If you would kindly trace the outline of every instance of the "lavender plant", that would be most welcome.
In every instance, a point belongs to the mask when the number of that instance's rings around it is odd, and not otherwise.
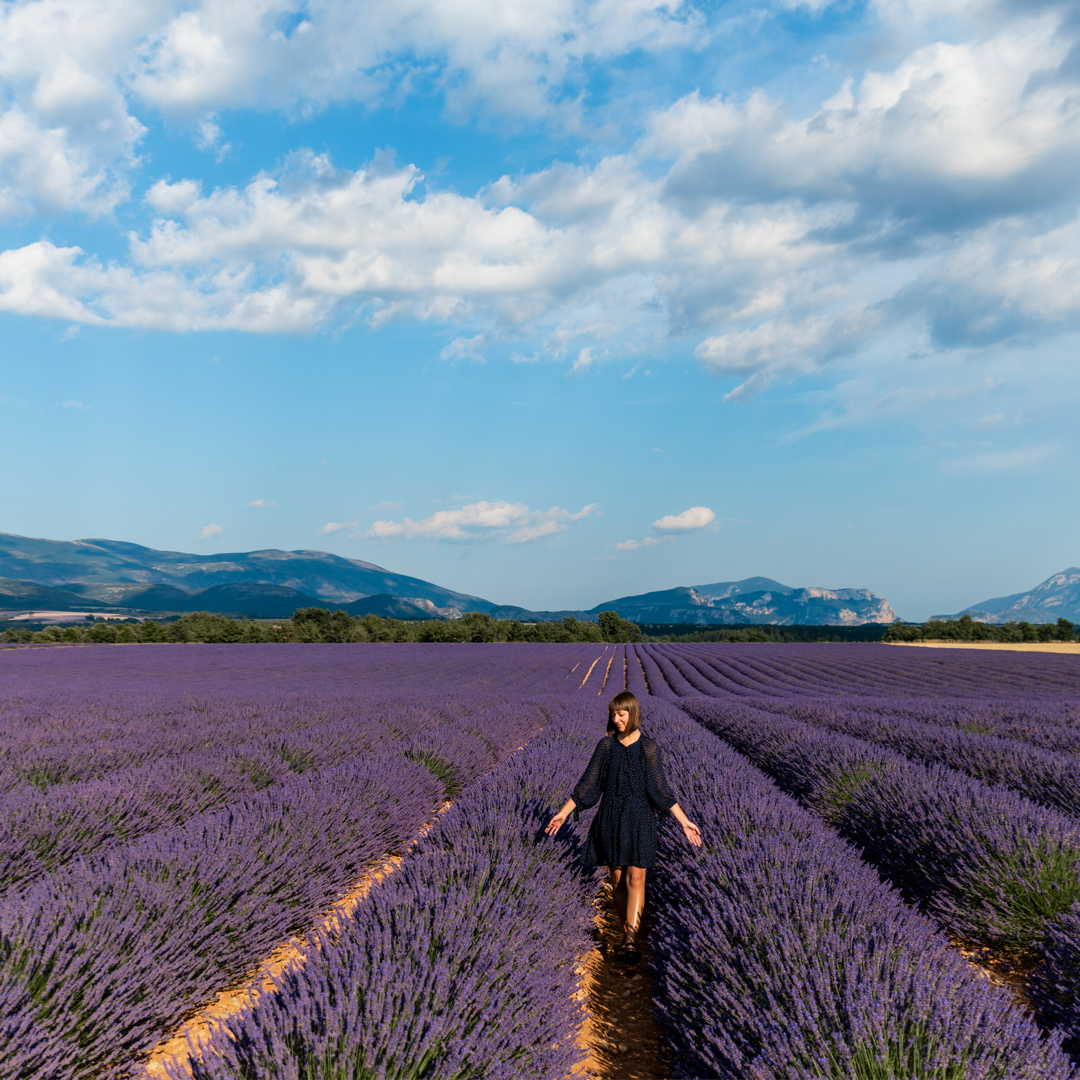
[[[856,850],[782,793],[743,758],[663,702],[646,702],[648,730],[664,742],[668,773],[685,807],[702,827],[706,846],[699,853],[681,841],[676,830],[661,830],[661,871],[656,875],[651,902],[656,976],[654,1004],[677,1076],[767,1080],[971,1080],[1046,1080],[1075,1074],[1054,1040],[1045,1040],[1005,990],[980,978],[949,945],[941,932],[910,908],[859,858]]]
[[[5,898],[0,909],[0,1057],[12,1078],[119,1076],[132,1060],[178,1024],[186,1012],[241,976],[287,934],[306,928],[373,859],[401,847],[441,803],[442,785],[427,769],[398,755],[385,755],[303,776],[117,850],[83,858]]]
[[[595,737],[601,711],[589,703],[555,715],[540,736],[490,776],[477,781],[406,858],[400,870],[369,897],[339,933],[322,935],[303,966],[289,972],[282,988],[236,1015],[182,1066],[170,1067],[170,1076],[214,1080],[243,1076],[265,1080],[381,1080],[385,1078],[562,1077],[580,1054],[573,1037],[582,1013],[574,1000],[575,960],[587,951],[594,881],[577,866],[582,831],[567,828],[555,844],[543,840],[543,826],[576,778]]]
[[[925,906],[941,923],[963,938],[1016,948],[1033,948],[1042,934],[1045,923],[1080,899],[1080,822],[1034,803],[1004,788],[993,788],[944,766],[913,763],[886,748],[755,710],[697,698],[681,700],[681,707],[771,775],[776,781],[857,844],[884,875]]]

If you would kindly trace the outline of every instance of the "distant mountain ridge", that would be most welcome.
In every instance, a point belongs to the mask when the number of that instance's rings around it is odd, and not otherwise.
[[[1048,623],[1063,618],[1080,623],[1080,567],[1071,567],[1050,577],[1029,591],[990,599],[965,609],[953,616],[937,615],[935,619],[957,618],[968,614],[974,621],[1000,625],[1010,621],[1026,621],[1030,623]]]
[[[864,589],[793,588],[764,577],[753,577],[740,581],[679,588],[620,598],[597,606],[589,614],[614,609],[621,617],[641,623],[691,624],[700,626],[753,624],[792,625],[863,625],[873,623],[890,624],[898,618],[888,601]]]
[[[624,618],[646,623],[687,623],[700,626],[769,623],[777,625],[856,625],[893,622],[897,617],[888,602],[864,589],[791,588],[764,576],[622,597],[585,610],[537,611],[511,605],[501,605],[368,563],[318,551],[271,549],[242,553],[203,555],[158,550],[131,543],[99,539],[56,541],[0,533],[0,608],[100,611],[106,609],[152,612],[206,611],[263,618],[286,618],[299,607],[328,606],[359,616],[370,613],[393,618],[455,618],[475,610],[497,618],[535,621],[568,617],[593,618],[601,611],[615,610]]]
[[[338,607],[378,594],[415,599],[420,607],[430,603],[433,612],[457,613],[492,610],[496,605],[482,598],[464,594],[365,562],[314,550],[285,551],[272,549],[251,552],[205,555],[158,550],[131,543],[100,539],[57,541],[0,533],[0,577],[73,590],[72,585],[103,585],[97,592],[86,591],[82,594],[109,606],[181,610],[173,604],[133,603],[139,587],[168,586],[188,594],[220,585],[275,585]]]

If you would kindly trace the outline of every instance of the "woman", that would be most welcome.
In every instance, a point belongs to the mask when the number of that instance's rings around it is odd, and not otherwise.
[[[552,819],[544,832],[553,837],[575,809],[592,807],[603,797],[600,808],[592,823],[583,858],[586,866],[607,865],[610,873],[615,909],[624,927],[624,940],[614,955],[620,960],[633,963],[641,959],[636,940],[643,909],[646,872],[654,866],[657,843],[657,811],[672,813],[693,846],[702,844],[699,828],[682,812],[663,773],[660,746],[640,731],[641,713],[639,701],[632,693],[622,692],[609,701],[607,736],[600,740],[572,796]]]

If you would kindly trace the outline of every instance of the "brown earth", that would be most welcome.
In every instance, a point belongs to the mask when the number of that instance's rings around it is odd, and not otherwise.
[[[571,1079],[598,1078],[605,1080],[661,1080],[671,1074],[665,1070],[660,1054],[660,1038],[651,1009],[652,981],[646,964],[627,965],[616,962],[612,954],[622,940],[622,927],[611,907],[611,886],[605,883],[597,900],[594,934],[597,946],[582,958],[578,970],[583,979],[576,998],[585,1004],[587,1014],[577,1038],[577,1046],[588,1053],[572,1070]],[[646,915],[638,938],[645,960],[651,956],[648,938],[649,921]]]
[[[958,951],[972,967],[994,984],[1006,988],[1029,1017],[1035,1013],[1027,991],[1028,978],[1038,966],[1039,958],[1032,953],[1022,952],[995,951],[984,945],[951,939],[950,945]]]
[[[1004,651],[1043,652],[1080,654],[1080,642],[1045,642],[1029,643],[970,642],[926,641],[924,642],[892,642],[888,644],[901,646],[955,649],[978,649]]]

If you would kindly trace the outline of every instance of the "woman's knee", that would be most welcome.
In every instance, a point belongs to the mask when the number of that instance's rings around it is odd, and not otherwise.
[[[646,869],[638,867],[631,866],[627,868],[626,876],[630,888],[643,888],[646,878]]]

